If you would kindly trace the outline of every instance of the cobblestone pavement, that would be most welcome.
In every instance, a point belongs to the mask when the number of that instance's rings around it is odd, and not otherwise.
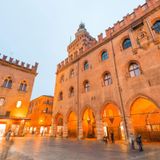
[[[9,147],[9,151],[6,159],[2,159],[2,156],[0,160],[159,160],[160,154],[160,145],[159,143],[147,144],[144,145],[144,152],[140,153],[136,150],[135,151],[131,151],[129,150],[127,145],[118,143],[114,144],[104,144],[103,142],[95,141],[87,141],[81,140],[83,141],[71,140],[64,140],[58,139],[58,140],[50,138],[44,138],[36,137],[38,138],[30,137],[26,137],[22,138],[14,138],[13,141],[12,145]],[[6,145],[5,142],[1,141],[0,153],[4,152],[4,149]]]

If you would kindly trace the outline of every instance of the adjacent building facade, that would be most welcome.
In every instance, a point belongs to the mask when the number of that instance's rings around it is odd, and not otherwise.
[[[43,95],[39,97],[35,99],[34,99],[30,102],[30,106],[28,111],[27,118],[31,120],[27,122],[25,128],[25,133],[33,134],[38,135],[44,136],[52,134],[51,133],[52,116],[53,104],[53,100],[54,100],[53,96],[51,96]]]
[[[26,64],[23,62],[20,63],[19,60],[15,60],[4,55],[0,55],[0,136],[2,136],[10,129],[12,130],[15,136],[17,136],[22,135],[24,126],[26,121],[28,120],[26,117],[28,110],[31,95],[35,77],[36,77],[37,73],[38,62],[37,64],[36,62],[34,66],[30,66],[30,64]]]
[[[55,136],[87,138],[94,137],[101,140],[105,135],[110,137],[111,132],[113,132],[116,140],[123,139],[127,139],[131,133],[137,134],[141,134],[144,140],[149,141],[160,141],[160,62],[160,0],[147,0],[145,4],[135,9],[133,13],[127,15],[123,19],[114,24],[114,26],[106,30],[106,37],[101,34],[99,35],[97,40],[90,35],[87,31],[84,24],[81,23],[75,35],[75,39],[68,47],[68,57],[57,66],[54,106],[53,109],[53,135]]]

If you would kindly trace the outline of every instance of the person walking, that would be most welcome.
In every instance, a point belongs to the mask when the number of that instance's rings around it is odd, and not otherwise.
[[[9,130],[8,131],[6,134],[6,141],[9,141],[10,139],[10,137],[12,132],[13,131]]]
[[[142,138],[140,134],[138,134],[137,138],[136,136],[136,141],[139,148],[139,152],[142,152],[143,151],[142,142]]]
[[[111,140],[113,144],[114,142],[114,134],[112,130],[111,135]]]
[[[130,135],[129,141],[131,146],[132,151],[133,150],[135,150],[135,146],[134,141],[135,143],[135,138],[132,132]]]

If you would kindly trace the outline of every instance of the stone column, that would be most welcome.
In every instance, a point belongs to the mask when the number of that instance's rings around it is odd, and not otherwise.
[[[82,121],[79,122],[79,127],[78,131],[79,131],[78,135],[78,139],[82,139],[83,138],[83,134]]]
[[[68,136],[68,127],[67,123],[64,123],[63,128],[63,138],[67,138]]]
[[[25,124],[25,120],[21,120],[19,126],[18,136],[23,136],[24,130],[23,132]]]
[[[56,137],[57,126],[55,122],[53,122],[53,137]]]
[[[96,121],[97,135],[97,140],[102,140],[104,135],[103,130],[103,126],[102,119],[99,117]]]
[[[131,117],[132,116],[127,116],[126,119],[127,123],[128,135],[130,136],[131,133],[135,134],[132,122]]]
[[[53,132],[54,128],[54,121],[52,117],[51,124],[51,131],[50,136],[53,137],[54,137],[54,130]]]

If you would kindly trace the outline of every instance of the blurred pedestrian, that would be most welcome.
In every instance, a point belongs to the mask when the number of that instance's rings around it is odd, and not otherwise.
[[[139,152],[142,152],[143,150],[142,142],[142,138],[140,134],[138,134],[137,138],[136,136],[136,141],[139,148]]]
[[[6,141],[9,141],[10,139],[10,135],[11,137],[12,132],[13,131],[9,130],[8,131],[6,134]]]
[[[114,142],[114,134],[112,130],[111,135],[111,140],[113,144]]]
[[[133,134],[134,133],[131,133],[129,139],[130,145],[132,150],[135,150],[135,146],[134,141],[135,143],[135,138]]]

